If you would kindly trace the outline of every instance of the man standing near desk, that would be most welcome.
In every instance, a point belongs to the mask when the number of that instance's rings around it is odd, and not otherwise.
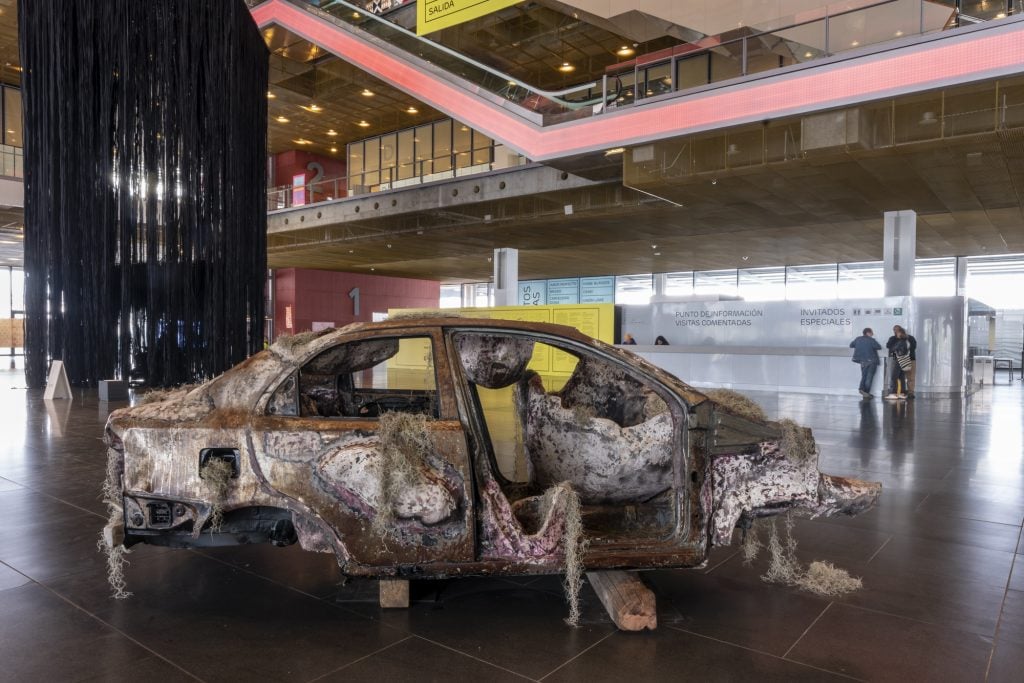
[[[870,391],[879,362],[878,352],[882,347],[873,337],[873,330],[869,328],[864,328],[862,335],[851,342],[849,346],[855,350],[851,361],[860,364],[862,373],[859,391],[863,399],[872,398]]]

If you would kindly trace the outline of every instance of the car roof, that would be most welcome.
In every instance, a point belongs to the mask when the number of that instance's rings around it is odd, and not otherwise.
[[[442,327],[486,328],[522,330],[547,333],[582,340],[592,339],[573,327],[554,323],[524,321],[482,317],[469,317],[460,315],[438,314],[401,314],[382,322],[366,323],[354,323],[341,329],[341,331],[370,330],[392,330],[397,328]]]
[[[305,357],[310,353],[335,343],[342,338],[352,335],[378,332],[382,334],[395,333],[407,333],[429,328],[492,329],[496,331],[520,331],[558,336],[585,343],[593,343],[594,339],[580,332],[576,328],[552,323],[520,321],[488,318],[474,318],[444,314],[405,314],[380,322],[356,322],[342,327],[279,337],[270,348],[272,352],[286,362],[295,362]]]

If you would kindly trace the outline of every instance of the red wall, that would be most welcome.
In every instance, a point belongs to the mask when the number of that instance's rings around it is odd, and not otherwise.
[[[275,337],[284,334],[292,334],[310,330],[313,322],[332,322],[336,328],[357,321],[371,322],[373,312],[385,313],[392,308],[438,308],[441,284],[435,281],[305,269],[280,269],[275,271],[275,300],[274,323]],[[357,286],[360,290],[360,317],[354,317],[353,302],[348,293]],[[286,329],[286,306],[291,306],[293,327]]]
[[[321,164],[324,170],[323,180],[328,182],[338,177],[337,191],[334,190],[334,183],[320,183],[314,190],[316,196],[311,200],[307,197],[307,203],[327,199],[328,195],[332,198],[345,197],[347,192],[346,164],[344,160],[344,149],[339,147],[342,158],[332,158],[297,150],[282,152],[273,157],[273,187],[292,185],[294,175],[303,174],[307,183],[315,176],[315,172],[307,169],[307,165],[311,162],[316,162]]]

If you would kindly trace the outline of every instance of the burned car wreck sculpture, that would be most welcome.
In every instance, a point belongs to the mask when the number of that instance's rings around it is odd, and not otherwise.
[[[744,416],[635,356],[559,325],[425,316],[288,337],[198,388],[173,392],[160,401],[114,411],[105,427],[109,461],[106,493],[113,515],[104,535],[113,550],[140,542],[179,547],[267,542],[334,554],[344,575],[428,577],[494,573],[559,573],[565,565],[567,521],[573,514],[589,542],[581,563],[588,569],[701,566],[713,546],[728,543],[736,526],[793,508],[815,515],[856,514],[873,505],[881,485],[820,474],[810,430]]]

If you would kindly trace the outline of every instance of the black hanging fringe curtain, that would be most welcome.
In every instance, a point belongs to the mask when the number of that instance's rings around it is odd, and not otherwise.
[[[62,359],[73,385],[90,385],[104,378],[139,378],[152,385],[172,385],[214,376],[262,346],[266,257],[265,180],[268,52],[243,0],[29,0],[19,3],[19,23],[25,127],[26,376],[30,387],[44,386],[49,358]]]

